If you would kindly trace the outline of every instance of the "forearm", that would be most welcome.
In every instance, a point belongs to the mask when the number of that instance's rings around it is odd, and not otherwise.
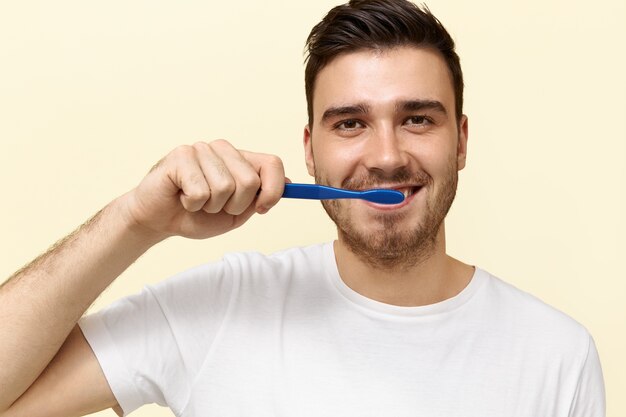
[[[124,211],[124,196],[114,201],[81,227],[13,276],[0,289],[0,399],[0,411],[8,408],[38,377],[55,355],[76,323],[101,292],[134,261],[160,238],[149,237],[133,228],[129,218]]]

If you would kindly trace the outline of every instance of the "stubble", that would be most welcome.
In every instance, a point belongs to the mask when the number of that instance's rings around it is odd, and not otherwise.
[[[424,172],[411,173],[406,170],[402,170],[389,177],[385,177],[378,172],[372,171],[367,177],[349,178],[341,185],[349,189],[363,189],[401,183],[422,184],[423,188],[420,192],[426,192],[426,202],[423,215],[418,224],[410,229],[403,228],[405,217],[415,214],[407,211],[399,212],[382,212],[373,216],[371,225],[367,228],[370,232],[366,232],[364,225],[356,224],[351,215],[348,202],[339,200],[323,200],[322,204],[326,212],[336,225],[340,239],[359,258],[374,269],[385,270],[405,270],[420,264],[429,258],[435,251],[438,232],[455,198],[458,181],[458,168],[456,158],[449,160],[446,177],[436,187],[431,176]],[[324,178],[316,176],[316,183],[327,184]]]

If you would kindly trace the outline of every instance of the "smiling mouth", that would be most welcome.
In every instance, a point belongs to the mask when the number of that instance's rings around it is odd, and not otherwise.
[[[397,191],[403,194],[405,200],[406,200],[413,195],[418,193],[424,186],[423,184],[419,185],[405,186],[401,186],[387,185],[381,184],[379,185],[371,185],[366,187],[352,188],[345,186],[343,186],[347,189],[351,189],[357,191],[385,190],[392,190]]]

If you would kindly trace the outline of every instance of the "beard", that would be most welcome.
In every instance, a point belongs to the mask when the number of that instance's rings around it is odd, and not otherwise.
[[[342,184],[343,188],[358,190],[383,187],[387,184],[420,184],[423,188],[418,192],[427,192],[425,209],[419,224],[409,229],[402,226],[404,218],[414,213],[405,210],[401,213],[383,212],[376,214],[372,219],[376,226],[373,231],[366,231],[354,222],[346,200],[322,200],[323,207],[337,227],[339,237],[351,252],[375,269],[386,270],[405,270],[420,264],[431,256],[435,250],[438,232],[455,198],[458,181],[458,167],[456,158],[452,158],[448,165],[445,177],[436,189],[432,177],[423,171],[412,173],[405,169],[398,171],[391,176],[386,176],[379,171],[372,171],[366,176],[345,179]],[[327,181],[316,173],[315,177],[316,183],[327,185]]]

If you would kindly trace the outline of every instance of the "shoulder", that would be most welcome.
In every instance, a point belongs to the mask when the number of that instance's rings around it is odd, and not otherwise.
[[[559,393],[559,398],[563,399],[563,406],[573,411],[568,415],[603,415],[604,394],[601,365],[592,336],[585,327],[573,318],[536,297],[482,270],[484,281],[476,303],[479,315],[480,343],[494,348],[489,350],[492,361],[511,365],[520,379],[529,378],[533,381],[527,384],[539,386],[543,395],[549,392]]]
[[[269,296],[283,293],[296,281],[305,283],[317,280],[309,279],[323,272],[324,258],[329,256],[328,248],[330,243],[300,247],[295,247],[268,255],[258,252],[244,252],[228,253],[220,260],[200,265],[181,272],[165,280],[146,287],[147,291],[163,305],[187,306],[197,304],[210,304],[224,308],[234,299],[240,298],[244,294]]]
[[[586,328],[573,318],[556,308],[546,303],[537,297],[516,287],[493,275],[486,272],[487,278],[484,294],[486,298],[484,302],[492,309],[491,313],[497,315],[497,319],[507,331],[514,333],[521,338],[527,339],[528,344],[535,344],[538,349],[547,350],[552,350],[573,355],[583,360],[587,353],[591,340],[591,336]]]

